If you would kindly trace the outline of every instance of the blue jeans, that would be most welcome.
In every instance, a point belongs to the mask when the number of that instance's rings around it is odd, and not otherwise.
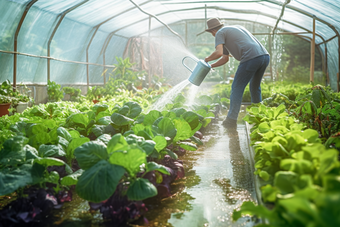
[[[251,103],[258,103],[262,101],[261,90],[260,84],[266,68],[269,63],[269,55],[263,55],[247,61],[240,64],[239,65],[232,84],[232,88],[230,98],[230,106],[227,117],[232,119],[237,120],[241,105],[243,94],[246,86],[249,82],[249,87],[251,95]]]

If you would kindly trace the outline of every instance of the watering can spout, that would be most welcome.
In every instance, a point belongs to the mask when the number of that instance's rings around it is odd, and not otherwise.
[[[188,79],[191,83],[197,86],[201,86],[200,85],[206,76],[209,72],[211,68],[210,64],[206,62],[203,60],[197,60],[189,56],[187,56],[183,58],[182,63],[191,73],[190,77]],[[195,68],[192,70],[186,65],[185,65],[184,61],[186,58],[190,58],[193,60],[197,63]]]

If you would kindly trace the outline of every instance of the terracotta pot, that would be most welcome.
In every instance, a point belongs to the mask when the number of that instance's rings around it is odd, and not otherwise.
[[[11,103],[6,103],[4,104],[0,104],[0,117],[6,115],[10,114],[9,113],[8,109],[10,108]]]

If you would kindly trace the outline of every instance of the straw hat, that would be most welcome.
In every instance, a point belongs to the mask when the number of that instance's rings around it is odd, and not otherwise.
[[[207,24],[208,28],[204,31],[210,32],[209,31],[222,25],[224,25],[224,24],[220,22],[218,18],[209,18],[211,19],[207,20]]]

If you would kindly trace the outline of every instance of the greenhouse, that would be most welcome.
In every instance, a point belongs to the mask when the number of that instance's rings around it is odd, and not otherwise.
[[[66,0],[0,0],[0,227],[15,226],[212,226],[272,226],[276,227],[297,226],[340,226],[339,208],[340,194],[340,1],[334,0]]]

